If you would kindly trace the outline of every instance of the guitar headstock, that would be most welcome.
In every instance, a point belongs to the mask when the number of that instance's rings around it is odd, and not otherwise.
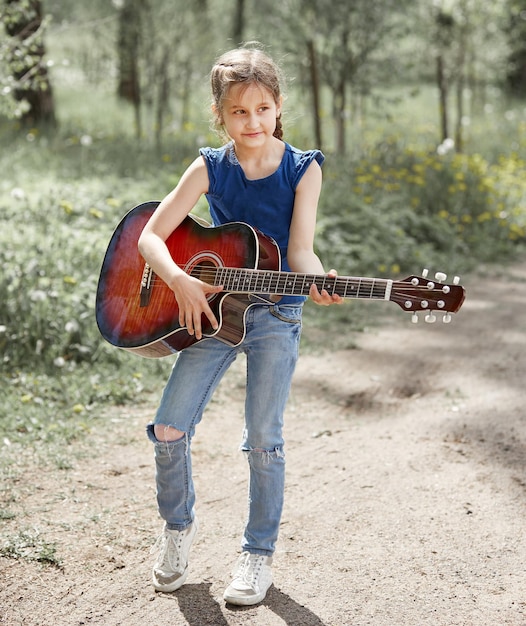
[[[417,312],[427,312],[424,318],[427,323],[434,323],[437,318],[433,312],[438,311],[444,314],[442,319],[444,323],[449,323],[451,319],[451,313],[457,313],[465,300],[465,289],[459,283],[459,278],[455,276],[451,285],[444,282],[447,278],[446,274],[439,272],[435,274],[434,280],[428,278],[428,270],[424,270],[421,276],[410,276],[401,281],[394,281],[391,289],[390,300],[397,303],[404,310],[413,313],[412,320],[415,324],[418,320]]]

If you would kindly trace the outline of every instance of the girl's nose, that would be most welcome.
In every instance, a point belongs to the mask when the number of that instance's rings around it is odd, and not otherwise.
[[[256,115],[254,114],[250,114],[247,119],[247,127],[252,129],[253,128],[257,128],[258,124],[259,123]]]

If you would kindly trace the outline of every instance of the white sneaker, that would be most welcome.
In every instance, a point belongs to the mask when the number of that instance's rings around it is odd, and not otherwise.
[[[164,529],[163,533],[152,548],[152,552],[159,548],[158,557],[153,567],[152,574],[152,580],[154,588],[159,591],[170,592],[175,591],[184,584],[188,575],[188,557],[190,549],[198,528],[198,523],[197,518],[194,518],[193,523],[182,531]]]
[[[225,601],[232,604],[241,606],[257,604],[264,599],[268,590],[272,583],[272,573],[271,569],[272,561],[272,557],[262,555],[243,552],[239,558],[236,568],[233,575],[233,580],[224,593],[223,597]]]

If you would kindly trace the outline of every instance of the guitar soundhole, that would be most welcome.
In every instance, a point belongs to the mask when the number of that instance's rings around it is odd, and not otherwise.
[[[206,283],[213,284],[215,276],[215,271],[210,272],[210,268],[215,269],[216,266],[211,262],[202,262],[197,265],[192,269],[191,274],[194,277]]]
[[[215,284],[216,272],[216,267],[223,267],[224,265],[219,255],[211,251],[201,251],[189,259],[184,269],[187,273],[203,282],[213,285]],[[215,294],[208,296],[208,301],[214,298]]]

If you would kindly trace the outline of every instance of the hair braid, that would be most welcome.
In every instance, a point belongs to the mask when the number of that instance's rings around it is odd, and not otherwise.
[[[276,127],[274,133],[273,132],[274,137],[279,138],[277,139],[283,140],[283,127],[281,119],[281,113],[280,116],[276,118]]]

